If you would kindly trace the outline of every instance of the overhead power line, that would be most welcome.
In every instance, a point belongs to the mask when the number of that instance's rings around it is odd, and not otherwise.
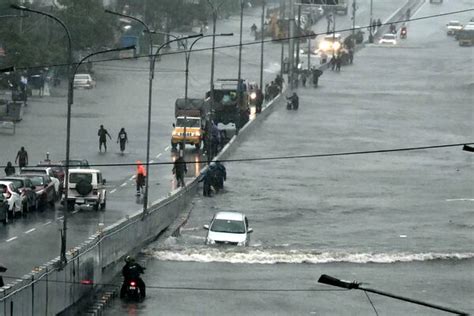
[[[466,143],[460,143],[446,144],[411,147],[398,148],[384,149],[361,151],[340,152],[334,153],[310,154],[267,157],[242,158],[236,159],[219,159],[218,162],[230,162],[234,163],[239,162],[267,161],[276,160],[283,160],[306,159],[315,158],[334,157],[343,156],[364,155],[385,153],[430,150],[443,148],[458,147],[469,145],[474,145],[474,142],[468,142]],[[90,167],[107,167],[130,166],[136,166],[136,162],[131,162],[129,163],[116,163],[94,164],[89,164]],[[170,165],[175,163],[172,160],[167,162],[150,162],[149,165]],[[185,161],[185,163],[193,164],[197,162],[194,160],[192,161]],[[51,166],[55,166],[64,167],[64,165],[56,165],[52,162]],[[147,164],[142,161],[143,166]],[[0,166],[3,168],[7,166]]]
[[[402,23],[411,22],[458,14],[474,11],[473,7],[468,9],[453,11],[432,15],[409,19],[401,20],[394,22],[383,23],[382,25],[398,24]],[[308,35],[303,35],[283,38],[275,40],[264,40],[263,43],[272,43],[286,41],[290,39],[301,39],[328,34],[327,32],[321,32]],[[91,63],[95,63],[130,59],[133,60],[141,58],[149,58],[151,55],[145,54],[136,57],[116,58],[108,58],[91,61]],[[47,67],[61,67],[68,66],[70,63],[61,63],[57,64],[53,64],[27,67],[16,67],[17,70],[40,69]],[[335,30],[336,33],[352,31],[353,30],[362,30],[373,26],[370,25],[353,28],[348,28]],[[223,49],[239,47],[241,44],[232,44],[228,45],[216,46],[214,49]],[[167,52],[160,54],[160,56],[182,54],[188,52],[187,49],[183,51]],[[261,45],[262,41],[257,41],[242,43],[242,46]],[[207,48],[193,49],[193,52],[205,51],[212,50],[212,47],[205,47]]]

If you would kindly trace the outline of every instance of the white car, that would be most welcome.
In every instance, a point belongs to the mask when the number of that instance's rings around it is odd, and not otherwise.
[[[91,89],[95,87],[96,86],[96,82],[95,81],[90,74],[76,74],[74,77],[74,83],[73,81],[74,88],[84,88]]]
[[[104,210],[106,206],[106,196],[107,194],[105,184],[106,184],[106,180],[102,178],[101,171],[96,169],[69,169],[69,175],[66,180],[69,182],[68,199],[68,207],[70,210],[74,208],[74,205],[85,205],[92,206],[94,210]],[[65,195],[63,193],[62,203],[64,204]]]
[[[389,44],[396,45],[397,43],[397,38],[395,34],[387,33],[388,34],[384,34],[382,38],[379,40],[379,44]]]
[[[9,214],[14,216],[18,213],[22,214],[23,211],[21,198],[20,194],[18,190],[14,185],[12,181],[0,181],[0,194],[3,194],[4,198],[8,201],[9,208],[8,210]]]
[[[463,25],[458,21],[453,21],[455,20],[451,21],[446,25],[447,27],[447,35],[454,35],[463,28]]]
[[[247,246],[250,240],[249,234],[254,230],[248,227],[248,220],[244,214],[237,212],[219,212],[214,215],[210,225],[204,225],[204,229],[209,230],[206,239],[206,244],[210,245],[219,244],[223,244],[239,246]]]

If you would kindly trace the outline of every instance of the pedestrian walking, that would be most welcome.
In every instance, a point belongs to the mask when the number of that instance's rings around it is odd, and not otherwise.
[[[304,87],[306,87],[306,83],[307,79],[306,71],[302,71],[301,76],[301,80],[303,88]]]
[[[28,154],[24,147],[20,147],[22,148],[18,151],[16,158],[14,162],[18,164],[20,169],[28,165]]]
[[[349,63],[352,64],[353,64],[354,52],[354,51],[351,47],[348,51]]]
[[[174,165],[172,171],[176,178],[177,183],[177,187],[183,187],[185,186],[184,177],[187,172],[187,168],[186,163],[181,153],[180,153],[179,157],[175,160]]]
[[[199,176],[198,178],[198,182],[203,182],[203,196],[211,197],[212,190],[211,189],[211,175],[210,168],[207,168],[206,171],[202,172]]]
[[[11,176],[15,174],[15,168],[10,161],[8,161],[6,166],[4,170],[6,175],[7,176]]]
[[[315,89],[318,85],[319,78],[323,73],[322,71],[313,67],[312,70],[312,76],[313,86]]]
[[[99,151],[102,152],[102,145],[104,146],[105,152],[107,152],[106,137],[108,136],[110,140],[111,138],[111,137],[107,130],[105,129],[103,125],[100,125],[100,129],[98,130],[99,142]]]
[[[256,113],[261,113],[263,103],[264,99],[264,96],[261,89],[259,87],[256,91],[256,104],[255,102],[256,108]]]
[[[120,150],[122,154],[124,153],[126,145],[127,142],[128,144],[128,137],[126,132],[124,128],[122,127],[118,135],[117,139],[117,143],[120,143]]]
[[[338,55],[336,58],[336,71],[339,72],[340,72],[342,63],[342,59],[341,55]]]
[[[137,159],[136,163],[137,167],[136,176],[136,195],[138,196],[143,193],[143,186],[145,185],[146,171],[141,161]]]
[[[333,71],[335,70],[336,64],[336,57],[333,55],[330,61],[331,69]]]
[[[382,25],[382,24],[380,17],[377,21],[377,28],[380,29],[380,28]]]

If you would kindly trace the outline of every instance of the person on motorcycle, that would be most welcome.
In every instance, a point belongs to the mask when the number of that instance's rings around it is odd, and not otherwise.
[[[139,275],[144,273],[145,268],[138,264],[133,257],[127,256],[125,259],[126,264],[122,269],[122,273],[124,280],[122,285],[120,294],[120,298],[124,298],[127,288],[128,283],[132,281],[136,282],[141,294],[141,297],[144,298],[146,297],[146,288],[144,282]]]
[[[297,94],[295,93],[297,92],[293,92],[293,94],[289,97],[287,97],[287,100],[290,100],[294,109],[297,109],[299,106],[299,98]]]
[[[401,38],[405,38],[407,35],[407,29],[406,25],[404,25],[401,27],[400,36]]]

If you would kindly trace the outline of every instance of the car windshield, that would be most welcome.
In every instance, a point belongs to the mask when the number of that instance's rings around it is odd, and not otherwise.
[[[217,219],[215,220],[214,220],[211,227],[210,228],[211,231],[216,232],[231,233],[235,233],[240,234],[245,233],[245,227],[244,222],[240,221],[228,220],[221,219]]]
[[[395,36],[391,34],[387,34],[383,36],[383,39],[391,40],[395,39]]]
[[[69,182],[72,183],[77,183],[82,180],[84,180],[88,182],[88,183],[92,183],[92,174],[90,173],[71,173],[70,175]]]
[[[44,185],[44,181],[43,177],[37,176],[39,177],[31,177],[31,181],[34,186],[42,186]]]
[[[37,174],[47,174],[46,170],[44,169],[31,169],[23,168],[20,173]]]
[[[200,124],[200,120],[198,119],[191,119],[185,118],[187,119],[182,118],[178,118],[176,124],[179,127],[184,127],[184,126],[193,128],[197,128],[201,127]]]

